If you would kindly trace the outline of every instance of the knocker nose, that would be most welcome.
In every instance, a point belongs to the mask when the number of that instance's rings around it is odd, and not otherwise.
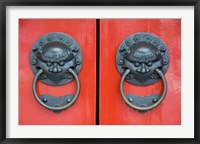
[[[147,64],[142,63],[141,67],[137,69],[137,72],[145,74],[143,73],[147,73],[151,70],[145,65]]]
[[[51,72],[56,73],[62,72],[62,70],[58,65],[57,63],[54,63],[53,67],[53,71]]]
[[[56,63],[54,63],[53,66],[52,65],[49,69],[49,72],[55,73],[59,73],[63,71],[63,69]]]

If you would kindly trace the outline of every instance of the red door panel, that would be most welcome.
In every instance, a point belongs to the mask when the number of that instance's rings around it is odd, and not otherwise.
[[[107,125],[121,124],[122,125],[131,124],[136,125],[140,124],[145,125],[181,125],[181,47],[180,43],[181,39],[181,20],[177,19],[128,19],[108,20],[104,20],[100,20],[100,124]],[[128,36],[138,32],[147,32],[152,33],[160,37],[166,44],[168,48],[170,56],[170,62],[169,67],[165,75],[167,81],[168,87],[167,94],[163,102],[159,106],[152,110],[142,114],[128,106],[125,103],[120,95],[120,81],[121,77],[117,69],[115,61],[116,54],[118,47],[123,40]],[[125,82],[124,86],[125,94],[132,93],[141,96],[146,96],[154,93],[161,94],[163,89],[162,82],[158,80],[158,82],[148,86],[136,86]]]
[[[96,98],[96,33],[96,20],[88,19],[20,19],[19,22],[19,82],[19,124],[22,125],[51,125],[55,125],[59,124],[63,125],[68,124],[72,125],[75,124],[87,125],[91,125],[95,124],[96,110],[96,104],[95,106]],[[50,32],[62,32],[68,34],[74,38],[79,44],[81,48],[83,57],[82,68],[78,75],[80,82],[81,88],[79,96],[76,102],[72,106],[67,109],[62,111],[59,113],[55,113],[41,106],[35,99],[32,92],[32,83],[34,76],[30,66],[29,60],[29,56],[31,48],[35,41],[40,37]],[[75,93],[76,87],[75,81],[65,85],[61,86],[53,86],[47,85],[39,81],[37,87],[38,94],[43,94],[48,93],[55,96],[59,96],[72,93]]]

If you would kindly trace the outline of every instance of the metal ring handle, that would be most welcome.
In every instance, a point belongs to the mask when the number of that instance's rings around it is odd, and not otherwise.
[[[159,105],[164,99],[166,95],[167,89],[167,82],[165,77],[162,72],[163,71],[161,71],[158,69],[156,69],[156,71],[161,78],[163,83],[164,88],[163,91],[162,95],[158,101],[152,105],[146,107],[142,107],[136,106],[131,103],[127,100],[123,90],[125,77],[130,73],[130,69],[127,69],[123,75],[120,83],[120,92],[122,97],[126,104],[135,109],[140,111],[144,111],[152,109]]]
[[[71,102],[63,106],[59,107],[52,107],[47,105],[40,100],[36,90],[36,83],[40,75],[43,71],[42,69],[39,69],[35,76],[33,81],[32,86],[33,93],[35,98],[41,105],[50,110],[56,111],[63,110],[67,108],[73,104],[76,100],[80,92],[80,84],[79,79],[76,73],[70,68],[67,70],[72,74],[76,81],[77,89],[76,87],[76,92],[73,99],[70,101]]]

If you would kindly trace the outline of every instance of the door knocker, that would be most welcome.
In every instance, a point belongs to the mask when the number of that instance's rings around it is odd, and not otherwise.
[[[33,45],[31,49],[30,56],[30,62],[32,70],[35,75],[33,80],[32,87],[33,93],[35,98],[41,105],[50,110],[56,111],[60,111],[66,109],[74,103],[78,97],[80,90],[80,84],[79,79],[77,75],[81,69],[82,65],[82,53],[80,47],[76,41],[70,36],[64,33],[58,32],[53,32],[45,35],[39,38]],[[45,94],[38,96],[36,89],[36,83],[38,79],[44,83],[50,85],[57,86],[66,84],[70,82],[75,78],[76,84],[76,92],[74,95],[68,94],[64,96],[56,97],[52,96],[49,94]]]
[[[169,63],[169,55],[168,50],[165,44],[159,37],[155,35],[150,33],[141,32],[139,33],[133,34],[127,37],[120,45],[117,52],[116,57],[116,62],[117,68],[119,72],[122,76],[120,84],[120,92],[122,97],[126,104],[135,109],[141,112],[145,112],[154,108],[160,104],[164,99],[166,95],[167,89],[167,83],[166,79],[164,75],[168,69]],[[149,96],[141,97],[133,94],[129,94],[125,96],[123,88],[124,84],[124,80],[130,83],[135,85],[144,86],[152,84],[161,79],[163,84],[163,91],[161,97],[157,94],[153,94]]]

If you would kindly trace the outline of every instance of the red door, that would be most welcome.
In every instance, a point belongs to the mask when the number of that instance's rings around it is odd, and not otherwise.
[[[139,124],[144,125],[181,125],[181,50],[180,42],[181,32],[181,20],[177,19],[114,19],[104,20],[100,20],[100,124],[105,125],[128,125],[132,124],[135,125]],[[170,57],[170,62],[169,67],[165,75],[168,85],[167,94],[163,102],[157,107],[145,113],[141,113],[125,104],[125,103],[120,95],[120,81],[121,77],[117,69],[115,60],[116,56],[117,50],[121,42],[128,36],[138,32],[147,32],[152,33],[156,35],[162,39],[165,43],[167,45]],[[135,94],[139,96],[146,96],[154,93],[158,94],[162,94],[163,84],[159,81],[149,86],[138,86],[125,82],[124,87],[125,93],[130,93]]]
[[[92,125],[96,122],[95,118],[96,106],[95,104],[96,100],[96,38],[96,20],[88,19],[23,19],[19,19],[19,38],[20,36],[19,45],[19,64],[20,62],[19,69],[19,125],[50,125],[65,124],[88,125]],[[32,83],[34,76],[30,66],[29,57],[32,46],[37,39],[42,36],[51,32],[62,32],[67,34],[73,37],[77,41],[81,48],[83,57],[82,68],[78,75],[80,82],[81,88],[79,96],[76,102],[69,108],[58,113],[53,112],[41,106],[35,99],[33,95],[32,88]],[[72,93],[75,93],[76,85],[74,80],[70,83],[62,86],[51,86],[43,83],[39,81],[37,85],[37,90],[40,95],[46,93],[56,96],[59,96]]]
[[[94,125],[96,121],[96,67],[100,67],[100,74],[99,93],[100,102],[99,107],[100,111],[99,116],[100,125],[106,125],[143,124],[149,125],[153,124],[160,125],[177,125],[181,124],[181,56],[180,48],[181,26],[181,20],[175,19],[130,19],[100,20],[100,64],[97,66],[96,59],[96,28],[96,20],[78,19],[19,19],[19,34],[20,38],[19,43],[19,64],[19,122],[20,125],[42,125],[73,124],[80,125],[89,124]],[[120,81],[121,77],[117,69],[115,59],[118,47],[123,40],[128,36],[138,32],[148,32],[159,36],[167,45],[170,57],[170,62],[169,67],[165,75],[168,86],[166,98],[164,100],[159,106],[145,113],[140,113],[137,111],[126,105],[120,95]],[[38,38],[50,32],[63,32],[73,37],[79,44],[81,48],[83,57],[82,68],[78,76],[80,80],[81,90],[78,98],[74,105],[59,113],[55,113],[41,106],[34,98],[32,90],[32,83],[34,76],[30,66],[29,57],[31,47]],[[75,93],[76,86],[75,81],[62,86],[53,86],[47,85],[39,81],[37,85],[37,90],[40,95],[46,93],[56,96],[64,95],[67,93]],[[125,82],[124,88],[126,93],[131,93],[143,97],[154,93],[161,94],[163,87],[161,81],[160,81],[148,86],[137,86]]]

